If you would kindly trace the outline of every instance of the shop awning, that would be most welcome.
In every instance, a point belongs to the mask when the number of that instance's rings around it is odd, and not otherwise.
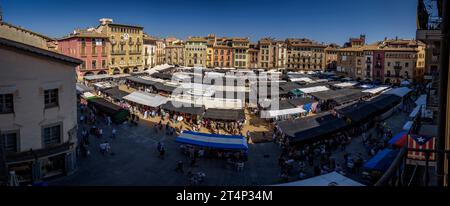
[[[167,98],[157,94],[154,94],[140,91],[136,91],[122,98],[124,99],[138,104],[147,106],[152,107],[157,107],[167,102]]]
[[[211,134],[201,133],[190,131],[183,131],[175,140],[176,142],[193,145],[208,148],[224,149],[243,150],[248,150],[247,140],[243,136],[227,135]]]

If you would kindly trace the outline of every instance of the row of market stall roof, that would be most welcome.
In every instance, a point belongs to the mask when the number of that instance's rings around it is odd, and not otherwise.
[[[183,113],[183,114],[198,115],[203,116],[203,118],[218,120],[234,121],[241,120],[245,118],[244,111],[242,106],[236,107],[234,102],[228,102],[219,100],[221,99],[211,98],[197,99],[197,101],[192,101],[192,99],[183,99],[185,100],[178,98],[169,98],[162,96],[158,94],[149,93],[141,91],[136,91],[122,98],[126,101],[141,105],[146,106],[153,108],[161,108],[168,111]]]
[[[404,96],[412,90],[408,89],[402,88],[392,89],[392,92],[382,94],[366,101],[359,101],[352,104],[336,108],[337,114],[333,114],[331,111],[320,113],[318,115],[292,120],[282,121],[278,123],[278,127],[289,139],[291,143],[299,143],[311,141],[315,141],[319,139],[329,137],[329,135],[335,134],[344,131],[349,128],[366,122],[370,119],[373,119],[391,110],[401,103]]]

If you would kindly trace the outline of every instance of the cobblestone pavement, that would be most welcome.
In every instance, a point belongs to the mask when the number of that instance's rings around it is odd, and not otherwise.
[[[261,185],[272,184],[277,181],[279,169],[277,162],[280,150],[275,144],[271,143],[249,144],[249,160],[245,165],[244,170],[239,172],[236,169],[228,167],[225,160],[201,158],[198,162],[198,166],[193,168],[189,167],[189,158],[179,151],[179,144],[175,142],[175,136],[168,136],[161,132],[155,134],[151,125],[147,122],[141,121],[138,126],[120,125],[116,125],[117,133],[116,139],[110,139],[111,127],[101,123],[97,125],[103,129],[104,135],[101,139],[91,136],[89,148],[92,154],[88,157],[79,157],[79,168],[76,173],[70,176],[58,178],[49,182],[50,185],[72,185],[76,186],[81,185],[97,186],[104,185],[121,185],[119,186],[131,185],[180,186],[188,184],[187,171],[190,170],[194,172],[201,171],[206,173],[204,185]],[[98,145],[104,141],[109,141],[111,145],[111,151],[113,155],[102,155],[98,150]],[[158,141],[163,142],[166,148],[166,155],[164,160],[160,159],[156,148]],[[185,173],[183,174],[175,172],[176,165],[179,160],[183,160]]]
[[[90,157],[79,157],[79,170],[71,176],[57,178],[49,181],[49,185],[96,186],[144,186],[148,185],[155,186],[179,186],[188,185],[187,171],[191,170],[193,172],[201,171],[206,173],[205,181],[202,185],[230,186],[235,185],[267,185],[279,183],[280,168],[278,164],[278,158],[280,154],[280,148],[272,143],[249,144],[249,160],[245,165],[244,170],[239,172],[227,165],[225,160],[201,158],[198,162],[198,166],[193,168],[188,166],[189,158],[179,151],[179,144],[175,142],[175,136],[166,136],[164,132],[154,133],[151,123],[141,120],[138,126],[120,125],[113,125],[117,130],[117,136],[114,140],[110,138],[112,126],[106,126],[100,118],[98,127],[103,129],[104,134],[103,138],[90,137],[91,143],[89,147],[91,152]],[[348,152],[353,154],[362,153],[365,160],[369,157],[363,146],[361,137],[354,137],[351,142],[344,151],[335,151],[332,156],[342,163],[344,153]],[[394,134],[400,130],[407,118],[407,113],[401,112],[395,114],[386,121],[388,126],[392,128]],[[111,145],[111,150],[113,154],[103,155],[98,151],[98,145],[104,141],[109,141]],[[164,143],[166,148],[166,155],[164,160],[160,159],[156,147],[159,141]],[[176,163],[181,159],[184,163],[185,174],[175,172]],[[312,167],[307,169],[308,176],[312,176]],[[348,174],[353,178],[358,179],[357,175]],[[80,130],[84,125],[80,125]]]

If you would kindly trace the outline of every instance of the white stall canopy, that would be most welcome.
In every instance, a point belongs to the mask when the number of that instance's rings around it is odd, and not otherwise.
[[[303,108],[299,107],[295,108],[293,108],[281,110],[265,110],[261,111],[261,118],[265,118],[267,119],[279,117],[279,116],[290,115],[298,114],[306,112]]]
[[[366,93],[375,94],[379,93],[388,89],[390,88],[387,86],[378,86],[380,87],[376,87],[369,89],[363,90],[362,92]]]
[[[123,99],[142,105],[153,107],[157,107],[167,102],[167,98],[157,94],[154,94],[140,91],[136,91],[124,97],[123,98]]]
[[[390,90],[384,93],[387,94],[392,94],[396,95],[400,97],[404,97],[405,96],[412,91],[412,90],[406,87],[398,87],[400,88],[395,88]]]
[[[356,85],[357,84],[359,83],[357,82],[344,82],[342,83],[334,84],[335,87],[341,88],[352,87]]]
[[[314,93],[324,91],[328,91],[329,89],[328,87],[324,86],[318,86],[314,87],[311,87],[298,89],[303,93],[307,94]]]

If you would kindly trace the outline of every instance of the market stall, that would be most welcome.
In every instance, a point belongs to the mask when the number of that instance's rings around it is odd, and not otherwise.
[[[371,171],[375,171],[379,173],[380,174],[384,174],[388,168],[389,168],[399,152],[399,150],[386,148],[386,149],[380,151],[374,156],[365,163],[363,167],[367,170]]]
[[[127,101],[141,105],[150,107],[155,108],[167,102],[167,98],[157,94],[154,94],[140,91],[136,91],[122,98],[126,100],[128,100]]]
[[[89,106],[95,108],[96,111],[107,115],[111,117],[112,121],[115,123],[121,123],[127,120],[127,119],[129,115],[129,111],[108,101],[104,99],[99,97],[92,96],[87,99],[88,105]]]
[[[229,135],[211,134],[189,131],[184,131],[180,132],[182,133],[174,140],[180,143],[203,147],[206,148],[216,149],[235,150],[248,150],[247,140],[243,136]]]
[[[244,109],[220,109],[210,108],[209,110],[208,108],[202,118],[214,120],[231,121],[237,121],[245,119]]]
[[[278,123],[278,127],[281,132],[289,139],[290,143],[299,143],[311,141],[315,141],[322,138],[327,137],[331,137],[331,135],[336,134],[346,129],[348,125],[342,118],[339,118],[327,112],[314,116],[293,120],[289,120]]]
[[[127,92],[119,89],[120,88],[114,87],[112,88],[110,88],[103,91],[104,94],[110,98],[115,101],[121,101],[123,98],[124,97],[130,94],[130,93]]]

